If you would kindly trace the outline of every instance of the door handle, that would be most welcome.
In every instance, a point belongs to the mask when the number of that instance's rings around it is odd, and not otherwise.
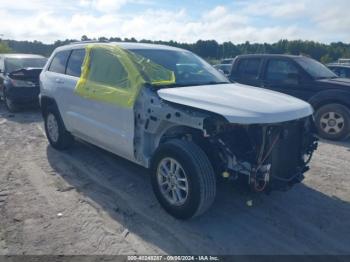
[[[55,82],[59,84],[63,84],[65,82],[62,80],[57,78],[56,80],[55,78]]]

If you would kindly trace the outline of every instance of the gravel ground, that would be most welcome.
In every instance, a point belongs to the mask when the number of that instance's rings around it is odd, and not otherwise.
[[[336,143],[322,142],[312,161],[311,169],[303,182],[287,192],[276,192],[269,195],[253,195],[234,185],[223,183],[219,184],[218,195],[213,207],[203,216],[186,222],[176,220],[165,213],[160,207],[153,195],[146,170],[102,150],[83,142],[77,142],[73,148],[65,152],[54,151],[49,145],[43,131],[41,116],[37,109],[9,115],[0,103],[0,255],[27,254],[37,255],[46,254],[109,254],[303,254],[350,254],[350,142]],[[247,207],[246,201],[253,199],[253,207]]]

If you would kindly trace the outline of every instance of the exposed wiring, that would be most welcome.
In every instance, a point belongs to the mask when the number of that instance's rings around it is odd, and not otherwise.
[[[256,176],[258,172],[262,166],[263,164],[270,155],[271,154],[273,149],[278,141],[280,137],[280,131],[278,134],[271,145],[269,149],[265,155],[265,156],[258,164],[258,166],[254,173],[254,190],[258,192],[263,192],[266,187],[268,183],[267,182],[267,177],[268,173],[265,173],[264,178],[264,182],[263,186],[259,188],[257,182]],[[259,159],[261,158],[259,155]]]

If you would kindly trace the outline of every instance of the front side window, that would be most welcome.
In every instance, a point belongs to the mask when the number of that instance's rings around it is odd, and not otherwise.
[[[258,77],[260,65],[261,63],[261,59],[257,59],[253,58],[255,59],[244,59],[239,62],[238,67],[238,74],[240,78],[245,79],[255,79]]]
[[[69,75],[77,77],[80,77],[81,73],[81,69],[85,56],[85,49],[76,49],[78,50],[73,50],[69,58],[67,66],[66,74]]]
[[[43,68],[47,60],[46,58],[22,58],[18,57],[20,58],[5,58],[5,72],[8,73],[25,68]]]
[[[337,77],[335,73],[319,62],[313,59],[305,57],[298,57],[300,58],[295,58],[295,61],[309,74],[315,79],[322,79],[333,78]]]
[[[70,52],[71,51],[61,51],[57,53],[56,53],[52,61],[48,70],[52,72],[63,74],[65,74],[65,71],[67,62]]]
[[[268,64],[266,74],[266,80],[270,81],[287,82],[292,78],[294,78],[294,80],[297,75],[298,77],[299,72],[298,68],[290,61],[281,59],[273,59],[268,62]]]
[[[107,86],[113,87],[124,88],[128,87],[129,81],[127,72],[119,60],[117,56],[107,50],[100,48],[96,48],[91,51],[90,57],[91,61],[90,62],[89,75],[88,80],[97,83]]]

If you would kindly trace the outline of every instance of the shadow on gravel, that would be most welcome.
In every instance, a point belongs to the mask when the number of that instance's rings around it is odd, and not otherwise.
[[[163,211],[153,195],[146,170],[138,166],[86,143],[77,142],[73,148],[65,152],[57,152],[48,145],[47,150],[47,157],[56,174],[61,177],[96,206],[107,212],[111,218],[121,224],[133,234],[170,254],[341,254],[350,253],[350,203],[326,195],[302,184],[296,186],[288,192],[275,192],[269,195],[262,194],[258,195],[252,194],[241,188],[227,183],[219,182],[216,201],[211,209],[201,217],[188,221],[180,221],[173,218]],[[253,200],[253,207],[247,207],[247,200]]]
[[[5,107],[5,106],[2,100],[0,100],[0,122],[2,120],[1,119],[5,119],[7,121],[22,123],[40,122],[43,120],[42,119],[39,106],[30,106],[23,108],[21,108],[18,112],[14,113],[9,112]]]

